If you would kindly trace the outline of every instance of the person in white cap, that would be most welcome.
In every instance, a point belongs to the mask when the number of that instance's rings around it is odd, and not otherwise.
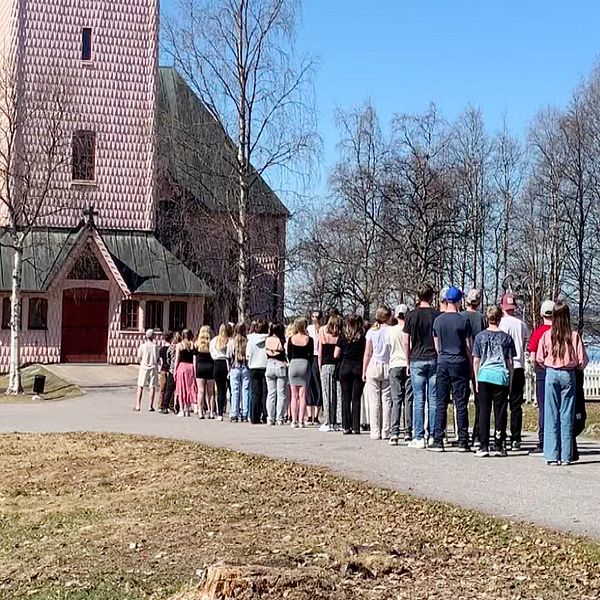
[[[408,365],[403,343],[403,335],[405,320],[405,316],[408,312],[408,306],[400,303],[395,310],[395,317],[398,323],[390,328],[388,336],[390,347],[389,376],[390,380],[392,405],[390,416],[390,432],[389,445],[398,445],[401,427],[404,431],[404,440],[407,444],[412,440],[413,398],[410,376],[407,372]]]
[[[540,341],[545,332],[551,329],[552,323],[552,317],[555,305],[552,300],[547,300],[542,303],[540,313],[543,321],[532,333],[528,348],[531,363],[535,370],[536,380],[536,399],[538,407],[538,444],[533,453],[538,454],[543,454],[544,430],[544,410],[545,388],[546,368],[542,365],[537,363],[536,356]]]
[[[525,378],[525,351],[528,332],[526,324],[520,319],[515,316],[517,308],[516,297],[511,293],[507,293],[502,297],[501,304],[503,316],[499,325],[500,329],[512,337],[516,348],[516,355],[513,360],[514,369],[509,398],[511,441],[510,449],[514,451],[521,451],[523,413]],[[504,431],[507,425],[504,423],[499,425]]]
[[[144,388],[150,388],[150,403],[149,410],[154,413],[154,402],[157,386],[158,388],[158,368],[160,349],[155,342],[155,333],[153,329],[147,329],[145,336],[145,341],[138,347],[138,358],[140,362],[137,385],[137,389],[135,411],[140,412]]]
[[[479,309],[482,301],[482,292],[478,289],[471,289],[468,293],[465,299],[466,309],[462,314],[464,318],[468,319],[471,325],[472,337],[474,341],[476,336],[488,327],[486,319]],[[472,441],[474,447],[479,444],[479,396],[477,389],[474,373],[471,378],[471,385],[473,393],[475,409],[475,417],[472,434]]]

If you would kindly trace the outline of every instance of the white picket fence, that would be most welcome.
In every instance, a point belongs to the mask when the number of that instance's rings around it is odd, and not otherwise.
[[[584,389],[586,401],[591,402],[600,402],[600,361],[595,361],[589,363],[584,372]],[[525,397],[526,401],[535,402],[535,373],[529,365],[526,370],[526,378]]]

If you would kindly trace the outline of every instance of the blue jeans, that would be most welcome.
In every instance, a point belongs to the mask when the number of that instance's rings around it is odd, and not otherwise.
[[[575,370],[555,369],[547,367],[546,372],[544,407],[544,457],[546,461],[557,462],[557,461],[570,462],[573,458],[572,454],[573,444],[573,427],[575,414],[576,377]]]
[[[413,433],[415,439],[420,440],[425,437],[425,404],[427,400],[428,412],[428,431],[429,437],[433,437],[433,433],[435,420],[436,400],[436,378],[437,360],[414,360],[410,362],[411,376],[411,382],[413,390]]]
[[[229,376],[230,378],[231,394],[231,410],[230,417],[235,418],[240,417],[240,407],[241,409],[241,415],[244,419],[248,417],[249,407],[250,377],[250,373],[248,368],[244,366],[239,366],[231,368]]]

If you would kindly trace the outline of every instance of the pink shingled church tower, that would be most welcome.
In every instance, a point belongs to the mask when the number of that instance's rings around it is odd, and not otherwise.
[[[213,295],[209,287],[154,237],[156,214],[156,153],[158,57],[158,0],[0,0],[0,57],[14,72],[14,86],[21,102],[51,88],[63,90],[69,110],[63,124],[69,149],[54,183],[55,189],[27,242],[23,283],[23,362],[133,362],[144,329],[176,330],[186,326],[196,330],[202,323],[205,300]],[[11,253],[2,247],[0,270],[1,321],[0,342],[0,372],[7,367]],[[16,138],[30,157],[39,153],[41,128],[32,120],[24,123]]]

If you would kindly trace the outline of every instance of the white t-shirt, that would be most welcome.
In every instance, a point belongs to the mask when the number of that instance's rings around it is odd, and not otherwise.
[[[314,349],[314,355],[318,357],[319,351],[319,344],[318,333],[317,333],[315,325],[311,323],[311,324],[308,325],[307,330],[308,335],[313,339]]]
[[[369,329],[366,335],[366,340],[371,341],[373,348],[373,353],[370,361],[386,364],[389,363],[390,357],[390,352],[389,333],[391,328],[387,325],[381,325],[378,329],[373,328]]]
[[[389,364],[390,368],[400,368],[407,367],[407,362],[403,344],[403,325],[398,324],[389,328],[388,338],[390,347],[390,357]]]
[[[516,350],[516,355],[513,360],[514,368],[524,368],[525,360],[525,350],[528,333],[527,327],[523,321],[511,315],[504,315],[501,320],[499,326],[500,330],[511,336],[514,342]]]
[[[138,360],[139,358],[141,368],[150,370],[154,369],[158,369],[159,355],[160,349],[155,342],[148,340],[146,342],[142,343],[138,349]]]

